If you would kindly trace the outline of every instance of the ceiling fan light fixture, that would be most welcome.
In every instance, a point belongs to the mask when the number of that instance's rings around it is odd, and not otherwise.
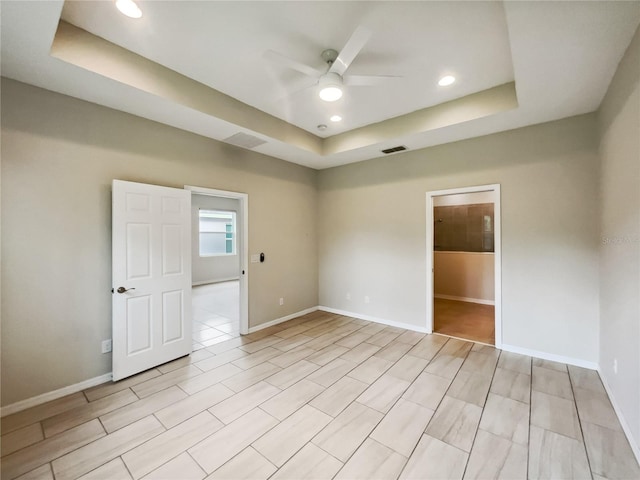
[[[456,80],[455,76],[449,75],[445,75],[447,76],[443,76],[438,82],[438,85],[443,86],[448,86],[453,84]]]
[[[342,80],[341,76],[335,73],[330,72],[319,78],[319,97],[323,100],[329,102],[336,101],[341,98],[343,93],[342,88]]]
[[[128,17],[137,19],[142,17],[142,12],[136,3],[132,0],[116,0],[116,6],[120,12]]]

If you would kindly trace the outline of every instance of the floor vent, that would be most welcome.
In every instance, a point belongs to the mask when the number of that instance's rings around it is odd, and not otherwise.
[[[247,134],[239,132],[223,140],[225,142],[231,144],[244,148],[251,149],[261,145],[267,143],[266,141],[252,135]]]
[[[380,150],[385,154],[389,154],[398,152],[402,151],[407,150],[407,147],[403,146],[397,146],[391,148]]]

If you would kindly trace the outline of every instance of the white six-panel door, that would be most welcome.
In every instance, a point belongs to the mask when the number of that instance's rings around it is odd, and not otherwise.
[[[191,233],[190,218],[191,192],[179,189],[115,180],[112,185],[112,235],[113,311],[113,380],[116,381],[192,352],[191,317]]]

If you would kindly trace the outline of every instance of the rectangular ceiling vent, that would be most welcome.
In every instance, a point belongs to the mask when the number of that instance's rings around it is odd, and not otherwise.
[[[407,150],[407,147],[403,146],[397,146],[391,148],[380,150],[385,154],[389,154],[398,152],[402,151]]]
[[[239,132],[223,140],[224,142],[238,146],[244,148],[251,149],[261,145],[267,143],[266,141],[252,135],[247,134]]]

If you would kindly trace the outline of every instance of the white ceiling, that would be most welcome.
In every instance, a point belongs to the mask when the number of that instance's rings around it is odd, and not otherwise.
[[[267,141],[253,150],[318,169],[382,156],[379,150],[400,144],[415,149],[590,112],[598,108],[619,61],[640,22],[640,1],[544,2],[350,2],[138,1],[144,15],[139,21],[126,18],[116,10],[113,1],[55,1],[39,2],[1,1],[2,75],[220,140],[242,131]],[[51,47],[60,18],[94,35],[167,68],[162,73],[169,83],[175,72],[208,87],[201,98],[221,92],[241,102],[201,107],[128,80],[111,72],[51,55]],[[397,75],[402,77],[377,87],[347,87],[344,98],[334,103],[321,102],[308,77],[263,58],[270,49],[319,69],[326,68],[319,54],[326,48],[341,49],[357,26],[366,26],[373,34],[345,74]],[[432,126],[409,120],[416,116],[446,115],[448,107],[460,111],[467,96],[515,81],[517,103],[492,109]],[[224,109],[240,109],[255,120],[244,122],[224,114]],[[459,80],[449,88],[438,87],[437,81],[443,74],[453,74]],[[336,112],[344,118],[339,124],[330,122],[328,117]],[[321,132],[315,127],[320,123],[329,127]]]

